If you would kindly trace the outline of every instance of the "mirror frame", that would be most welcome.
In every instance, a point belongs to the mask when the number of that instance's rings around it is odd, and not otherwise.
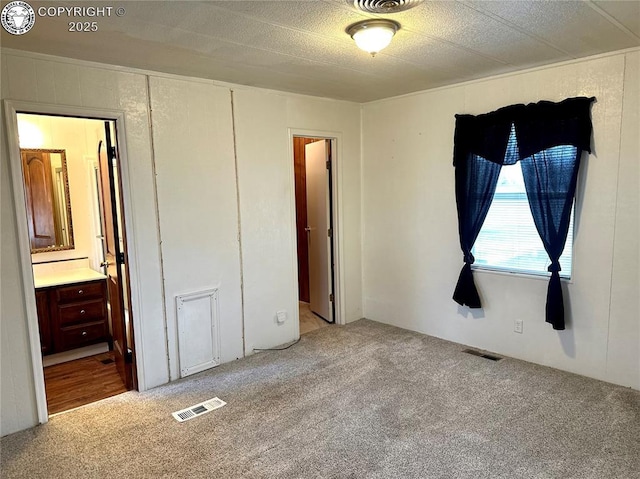
[[[69,186],[68,168],[66,158],[66,149],[52,149],[30,148],[20,148],[21,157],[23,151],[39,152],[60,154],[63,174],[64,192],[66,203],[66,210],[69,239],[69,244],[42,248],[31,248],[31,254],[71,250],[75,248],[72,220],[72,213]],[[25,186],[25,195],[27,194],[24,170],[21,163],[23,185]],[[32,239],[30,236],[30,243]]]

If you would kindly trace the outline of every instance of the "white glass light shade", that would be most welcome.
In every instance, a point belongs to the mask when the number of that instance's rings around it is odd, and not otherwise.
[[[373,56],[380,51],[389,45],[393,37],[400,26],[398,23],[390,20],[368,20],[354,24],[347,29],[347,33],[353,38],[359,48],[369,53]]]

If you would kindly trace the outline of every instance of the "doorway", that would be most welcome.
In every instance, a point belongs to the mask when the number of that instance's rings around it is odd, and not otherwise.
[[[20,164],[22,175],[14,175],[14,185],[24,193],[25,220],[28,228],[27,249],[30,253],[33,282],[31,290],[35,299],[47,410],[47,414],[55,414],[136,388],[133,324],[131,317],[128,264],[122,199],[117,120],[44,114],[16,111]]]
[[[296,215],[298,278],[298,287],[300,330],[301,334],[334,324],[336,319],[335,296],[335,235],[333,205],[333,169],[332,139],[294,136],[293,142],[295,181]]]

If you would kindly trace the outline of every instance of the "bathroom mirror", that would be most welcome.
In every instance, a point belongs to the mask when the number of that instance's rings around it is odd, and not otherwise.
[[[21,149],[22,166],[27,210],[27,217],[31,249],[32,254],[45,252],[67,250],[73,249],[74,245],[68,175],[65,150],[45,149]]]

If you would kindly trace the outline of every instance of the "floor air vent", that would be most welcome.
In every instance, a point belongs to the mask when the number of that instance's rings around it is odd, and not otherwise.
[[[173,417],[179,422],[183,422],[212,411],[226,405],[226,402],[223,401],[216,397],[182,410],[178,411],[172,413]]]
[[[498,361],[504,358],[490,354],[481,352],[481,351],[470,349],[466,349],[462,352],[469,354],[487,359],[491,360],[492,361]]]

